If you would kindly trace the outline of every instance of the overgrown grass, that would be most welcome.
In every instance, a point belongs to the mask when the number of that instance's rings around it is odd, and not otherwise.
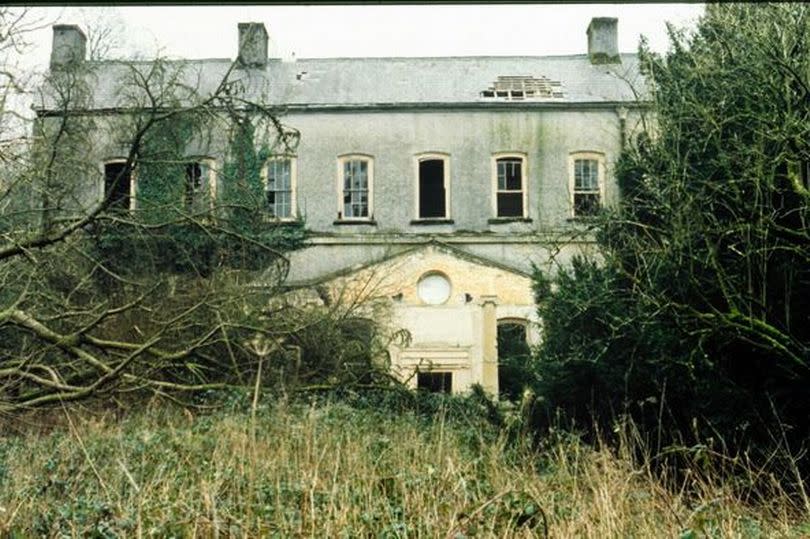
[[[0,438],[0,536],[86,536],[415,537],[808,537],[810,527],[791,498],[777,491],[768,504],[749,505],[725,485],[709,478],[687,475],[682,490],[666,488],[663,481],[625,454],[587,446],[573,436],[560,434],[545,442],[542,449],[532,449],[473,415],[456,413],[453,402],[429,414],[351,406],[336,401],[310,405],[275,401],[259,407],[257,414],[233,409],[204,415],[161,405],[128,414],[123,420],[65,410],[60,423],[50,433],[32,432]]]

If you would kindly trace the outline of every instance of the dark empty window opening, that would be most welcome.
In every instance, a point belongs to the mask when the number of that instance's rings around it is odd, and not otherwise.
[[[419,165],[419,218],[444,218],[446,215],[446,196],[444,172],[444,161],[440,159],[420,160]]]
[[[435,393],[446,393],[448,394],[452,392],[452,373],[448,372],[417,372],[417,388],[420,389]]]
[[[126,171],[126,162],[114,162],[105,164],[105,199],[110,199],[110,209],[127,210],[131,208],[131,198],[132,182],[131,171]]]
[[[497,217],[524,217],[523,198],[523,185],[522,170],[523,160],[519,158],[504,158],[496,160],[497,168]]]
[[[516,321],[505,321],[498,324],[497,331],[498,361],[499,392],[501,397],[516,400],[521,397],[526,381],[525,371],[530,357],[530,349],[527,342],[527,327],[524,322]]]

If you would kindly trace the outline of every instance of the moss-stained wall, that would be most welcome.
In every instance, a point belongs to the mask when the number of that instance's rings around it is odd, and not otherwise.
[[[571,220],[568,156],[573,152],[588,151],[603,153],[607,167],[605,194],[608,204],[620,196],[611,171],[621,149],[620,117],[615,107],[526,108],[515,102],[513,111],[501,106],[493,110],[432,108],[414,110],[344,111],[299,111],[282,116],[283,123],[300,131],[300,143],[297,149],[297,207],[312,235],[310,248],[293,255],[289,282],[315,281],[333,272],[373,261],[436,236],[471,253],[499,261],[527,273],[533,263],[543,266],[567,262],[573,254],[589,249],[590,239],[581,224]],[[373,225],[335,225],[338,209],[338,156],[351,153],[364,153],[374,157]],[[492,154],[498,152],[521,152],[527,156],[527,206],[529,222],[492,223]],[[416,155],[426,152],[441,152],[449,155],[450,223],[413,225],[416,194]],[[97,119],[98,129],[90,134],[92,151],[86,158],[98,166],[97,177],[84,178],[85,192],[94,196],[80,197],[87,206],[103,194],[102,161],[123,156],[128,144],[121,117],[103,116]],[[190,139],[185,155],[213,157],[219,183],[223,181],[230,134],[213,128],[206,136]],[[630,138],[638,126],[638,112],[631,108],[626,123],[626,136]],[[227,191],[225,185],[217,186],[218,197]]]
[[[450,216],[454,221],[453,226],[435,225],[427,229],[440,232],[455,230],[500,231],[504,226],[487,223],[492,216],[492,154],[498,152],[522,152],[527,155],[528,215],[534,222],[520,226],[523,231],[555,229],[566,225],[570,216],[568,158],[570,152],[591,151],[604,153],[608,165],[607,200],[615,200],[617,193],[610,171],[619,154],[621,142],[618,116],[613,108],[600,109],[561,110],[547,109],[504,111],[441,110],[323,113],[297,113],[286,117],[285,122],[300,130],[302,135],[298,153],[299,205],[313,231],[368,230],[367,226],[337,228],[333,224],[338,210],[337,155],[362,152],[374,156],[374,214],[377,231],[424,232],[426,227],[409,225],[414,218],[415,182],[414,155],[426,152],[443,152],[450,155]]]

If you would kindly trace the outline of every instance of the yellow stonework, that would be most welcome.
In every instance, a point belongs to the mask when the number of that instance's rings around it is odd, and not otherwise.
[[[467,391],[473,384],[479,384],[494,397],[498,392],[497,322],[502,319],[523,320],[532,328],[537,328],[530,276],[439,244],[429,245],[353,271],[322,284],[332,301],[384,304],[389,305],[391,329],[406,329],[411,336],[407,345],[391,345],[389,350],[394,372],[411,386],[416,388],[419,378],[418,372],[448,372],[452,374],[452,389],[454,393]],[[442,275],[450,284],[449,297],[442,304],[428,304],[419,297],[418,284],[425,275]]]

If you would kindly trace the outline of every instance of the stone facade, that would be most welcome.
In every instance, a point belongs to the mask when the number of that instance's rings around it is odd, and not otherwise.
[[[617,52],[617,20],[596,18],[587,29],[588,53],[574,56],[431,58],[300,59],[288,63],[275,57],[262,23],[240,23],[237,75],[252,98],[285,110],[282,121],[301,133],[295,153],[276,156],[264,176],[287,184],[267,197],[280,226],[287,220],[303,220],[311,234],[307,247],[292,254],[288,286],[344,286],[383,274],[378,295],[391,304],[391,323],[407,329],[413,337],[409,346],[391,348],[393,365],[410,384],[419,383],[414,371],[450,374],[444,388],[462,392],[476,382],[497,395],[498,321],[526,324],[525,337],[534,344],[540,337],[528,276],[534,266],[551,272],[555,264],[566,264],[574,254],[595,249],[587,228],[587,216],[594,208],[616,202],[619,193],[611,172],[626,140],[638,127],[641,110],[635,95],[643,89],[636,56]],[[103,177],[104,163],[122,155],[104,123],[117,111],[116,93],[127,70],[124,63],[106,62],[89,69],[95,91],[90,107],[99,110],[99,126],[91,151]],[[76,26],[55,26],[52,70],[84,56],[84,36]],[[204,91],[214,87],[231,65],[231,60],[202,60],[183,63],[184,74]],[[205,156],[214,174],[226,156],[226,137],[216,135],[189,148],[189,156]],[[90,180],[75,197],[89,206],[104,195],[104,180]],[[46,97],[37,111],[46,118],[52,111]],[[420,285],[433,275],[426,288],[428,299],[419,294]],[[449,287],[449,295],[440,301],[431,296]]]

